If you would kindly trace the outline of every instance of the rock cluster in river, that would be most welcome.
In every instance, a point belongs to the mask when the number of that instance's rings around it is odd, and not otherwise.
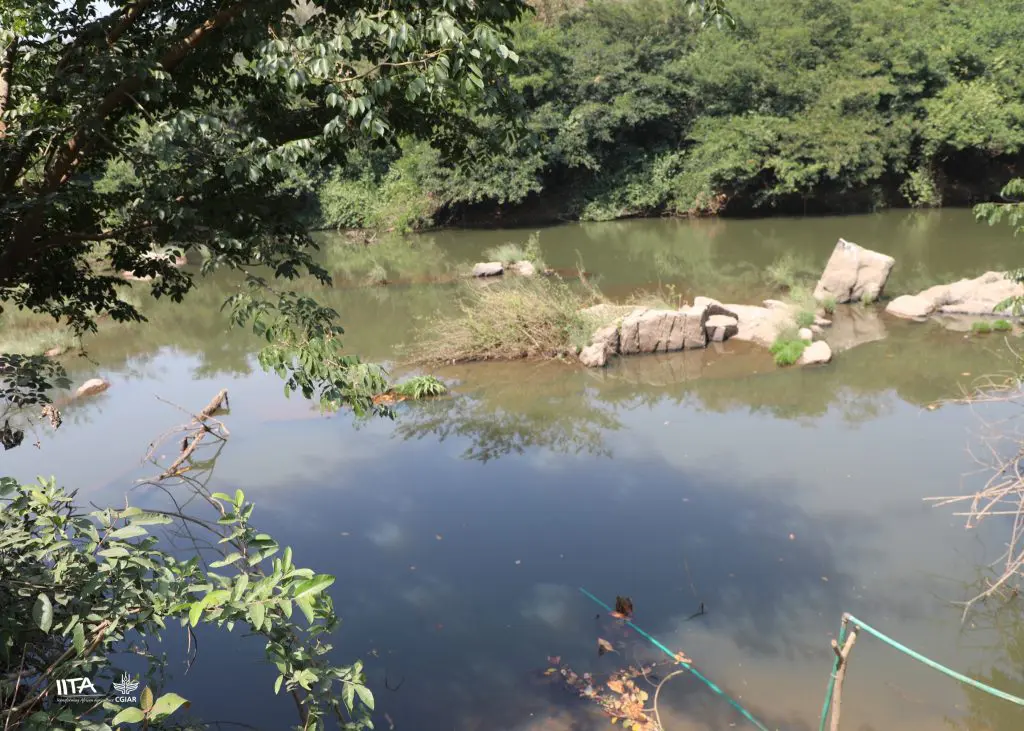
[[[749,341],[768,347],[782,331],[793,326],[795,308],[782,302],[767,299],[763,306],[723,304],[708,297],[697,297],[692,305],[675,310],[602,304],[582,310],[585,317],[599,324],[590,341],[579,353],[580,362],[587,367],[603,367],[612,355],[629,355],[649,353],[661,353],[704,348],[711,342],[723,342],[729,339]],[[831,350],[825,342],[819,342],[808,346],[801,364],[823,363],[831,360]],[[818,325],[829,324],[824,319]]]
[[[933,286],[915,295],[905,295],[895,298],[887,305],[886,310],[889,314],[906,319],[923,319],[935,314],[984,316],[1012,314],[1009,308],[997,311],[997,307],[1008,298],[1024,296],[1024,286],[1006,277],[1005,273],[990,271],[974,279],[963,279],[950,284]]]

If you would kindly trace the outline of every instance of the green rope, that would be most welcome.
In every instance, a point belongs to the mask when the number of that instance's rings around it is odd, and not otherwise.
[[[715,693],[721,696],[735,709],[761,731],[769,731],[769,729],[715,684],[698,671],[691,663],[678,660],[675,654],[668,649],[665,645],[629,620],[626,620],[626,624],[688,671],[694,675]],[[612,608],[584,588],[580,587],[580,591],[589,598],[609,612],[612,612]]]
[[[846,612],[843,616],[843,625],[840,635],[840,644],[844,643],[847,623],[852,622],[858,630],[863,630],[880,640],[926,665],[950,677],[996,697],[1024,707],[1024,699],[1012,695],[957,672],[926,657],[891,638]],[[839,661],[837,657],[827,691],[820,724],[819,731],[825,731],[826,717],[831,704],[835,681],[835,676]]]

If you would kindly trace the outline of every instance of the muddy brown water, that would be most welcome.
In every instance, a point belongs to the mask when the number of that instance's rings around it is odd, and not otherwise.
[[[67,358],[77,381],[101,374],[114,384],[107,393],[69,408],[63,429],[2,457],[6,475],[56,474],[90,501],[157,503],[161,496],[132,488],[132,480],[153,471],[138,464],[151,438],[182,419],[156,396],[197,410],[222,386],[231,391],[230,442],[218,460],[213,489],[242,488],[257,501],[256,523],[295,550],[296,561],[338,576],[331,591],[344,623],[335,643],[339,658],[364,657],[380,711],[377,728],[483,730],[600,729],[608,724],[587,704],[540,678],[548,655],[561,655],[579,671],[608,672],[619,663],[657,658],[649,644],[598,619],[580,585],[611,602],[618,593],[633,597],[638,625],[680,650],[770,727],[792,731],[816,728],[841,612],[850,611],[932,658],[1024,696],[1024,612],[985,609],[962,623],[959,607],[999,548],[1005,525],[968,533],[952,510],[931,508],[921,498],[971,489],[983,480],[967,451],[987,418],[1003,416],[1006,408],[926,407],[1013,363],[1003,336],[969,337],[934,326],[891,320],[876,308],[843,310],[835,321],[839,352],[828,368],[777,370],[762,349],[734,342],[702,351],[621,360],[598,372],[562,363],[489,363],[442,369],[441,375],[458,384],[454,397],[400,407],[397,421],[354,422],[347,414],[322,419],[254,365],[255,339],[227,329],[217,309],[234,284],[224,277],[207,282],[182,307],[148,304],[149,327],[106,327],[88,343],[91,361]],[[762,273],[782,257],[818,272],[839,236],[897,257],[890,294],[1018,263],[1021,251],[1009,231],[975,224],[967,211],[827,218],[692,222],[655,220],[561,226],[539,232],[548,267],[591,270],[606,293],[620,300],[639,289],[752,303],[771,293]],[[356,250],[325,234],[326,258],[340,285],[322,297],[342,314],[349,348],[371,359],[390,360],[399,344],[412,342],[418,318],[453,307],[453,286],[442,283],[501,242],[525,242],[532,230],[439,232]],[[866,637],[855,648],[844,701],[844,729],[1007,731],[1024,728],[1024,715],[1012,705],[973,692]],[[294,723],[292,706],[270,692],[273,672],[253,639],[205,631],[198,662],[186,676],[179,661],[185,638],[170,631],[163,642],[174,659],[165,687],[190,699],[196,716],[280,730]],[[667,730],[748,728],[742,718],[690,676],[665,686],[660,704]],[[358,287],[376,265],[399,285]],[[621,652],[597,658],[595,636],[608,633]],[[708,613],[688,620],[702,602]]]

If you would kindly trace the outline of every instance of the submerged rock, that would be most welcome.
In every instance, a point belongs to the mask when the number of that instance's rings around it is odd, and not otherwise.
[[[75,397],[79,398],[98,394],[106,390],[110,387],[110,383],[100,378],[94,378],[88,380],[80,386],[78,388],[75,393]]]
[[[504,265],[500,262],[484,262],[473,265],[472,276],[477,277],[485,277],[502,275],[504,271]]]
[[[832,350],[826,342],[822,341],[817,341],[807,346],[801,356],[797,361],[797,365],[809,365],[824,364],[830,362],[832,358]]]
[[[990,271],[974,279],[963,279],[950,284],[933,286],[915,295],[905,295],[895,299],[886,307],[886,311],[893,316],[911,319],[922,319],[934,314],[988,316],[1007,316],[1012,314],[1010,307],[996,311],[997,306],[1007,299],[1024,296],[1024,286],[1008,278],[1005,273]]]
[[[854,243],[839,239],[814,290],[814,298],[819,301],[833,297],[837,303],[879,299],[895,261],[892,257],[866,249]]]

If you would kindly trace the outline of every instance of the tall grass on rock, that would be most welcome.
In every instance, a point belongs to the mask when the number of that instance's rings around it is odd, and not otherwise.
[[[580,310],[603,300],[594,288],[571,284],[557,277],[528,277],[489,283],[472,282],[461,286],[459,312],[453,317],[438,317],[428,320],[410,354],[414,362],[428,364],[532,358],[552,358],[574,354],[589,338],[594,323]]]

